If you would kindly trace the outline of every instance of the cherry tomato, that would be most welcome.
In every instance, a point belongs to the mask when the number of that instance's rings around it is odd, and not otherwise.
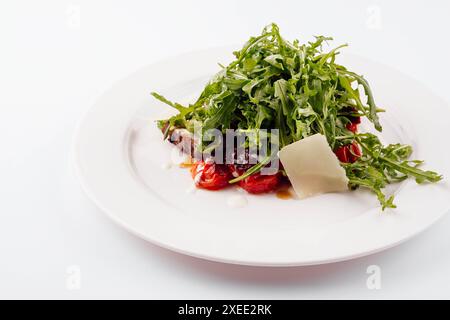
[[[359,146],[355,141],[351,143],[351,144],[339,147],[334,152],[340,161],[346,163],[352,163],[356,161],[360,156],[361,158],[361,151]]]
[[[347,146],[339,146],[334,152],[339,160],[341,162],[346,163],[350,162],[348,161],[347,150]]]
[[[281,180],[279,173],[272,175],[262,175],[259,173],[250,176],[246,178],[239,183],[241,187],[247,191],[247,192],[255,194],[266,193],[270,192],[276,189],[279,185]]]
[[[201,161],[197,161],[191,168],[191,174],[197,187],[206,189],[211,190],[216,190],[224,188],[229,185],[228,181],[232,179],[232,176],[227,166],[223,164],[218,164]]]
[[[279,186],[282,181],[282,176],[280,172],[272,175],[263,175],[259,172],[258,172],[240,181],[239,182],[239,186],[248,192],[254,194],[267,193],[275,190]],[[230,170],[235,177],[239,176],[243,174],[247,170],[252,166],[250,165],[229,165]]]
[[[358,124],[353,122],[349,122],[351,123],[347,123],[346,128],[350,131],[354,133],[358,132],[357,131]]]

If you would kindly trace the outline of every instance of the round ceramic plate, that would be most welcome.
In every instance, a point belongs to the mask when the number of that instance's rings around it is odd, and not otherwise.
[[[282,200],[271,194],[257,196],[244,194],[235,188],[215,192],[193,189],[189,171],[173,164],[177,156],[168,142],[164,142],[153,120],[166,118],[171,112],[170,108],[152,98],[149,92],[156,91],[175,101],[187,101],[199,93],[211,75],[218,71],[217,62],[226,63],[231,60],[232,47],[185,54],[142,69],[115,85],[98,100],[79,125],[74,146],[74,160],[81,183],[90,198],[118,224],[138,236],[166,248],[197,257],[229,263],[265,266],[295,266],[327,263],[354,258],[384,250],[410,238],[428,227],[446,213],[450,207],[450,189],[445,179],[441,183],[417,185],[412,179],[392,186],[386,192],[394,194],[398,208],[382,212],[375,196],[363,190],[351,192],[325,194],[303,200],[290,199]],[[389,67],[355,56],[343,53],[338,62],[365,76],[370,82],[379,106],[388,110],[381,117],[384,132],[380,134],[382,141],[408,143],[414,146],[414,158],[426,160],[425,166],[450,178],[450,150],[442,143],[447,139],[450,115],[450,110],[443,101],[420,83]],[[236,209],[228,205],[236,194],[245,197],[248,204]]]

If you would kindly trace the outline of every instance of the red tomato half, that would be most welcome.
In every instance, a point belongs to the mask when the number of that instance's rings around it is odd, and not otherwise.
[[[347,123],[346,128],[350,131],[354,133],[358,132],[357,131],[358,124],[357,123],[349,122],[351,123]]]
[[[221,189],[229,185],[228,181],[233,178],[227,166],[223,164],[207,163],[203,161],[197,161],[191,168],[191,174],[197,187],[206,189],[211,190],[216,190]]]
[[[354,141],[353,143],[348,145],[342,146],[336,149],[334,152],[340,161],[346,163],[352,163],[356,161],[360,156],[361,158],[361,151],[359,145]]]
[[[248,192],[254,194],[267,193],[272,191],[276,189],[279,185],[281,180],[279,173],[272,175],[262,175],[259,173],[250,176],[241,181],[240,181],[239,185]]]
[[[263,175],[259,172],[239,181],[239,186],[248,192],[254,194],[267,193],[275,190],[280,185],[282,178],[281,174],[278,172],[272,175]],[[230,170],[234,176],[239,176],[243,174],[247,170],[252,166],[250,165],[245,165],[241,166],[237,165],[229,165]]]

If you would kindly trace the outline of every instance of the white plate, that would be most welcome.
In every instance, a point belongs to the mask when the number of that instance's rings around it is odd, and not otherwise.
[[[190,192],[192,183],[187,170],[178,167],[164,168],[171,157],[172,148],[162,139],[152,120],[167,117],[170,108],[150,97],[150,91],[157,91],[174,100],[183,100],[198,94],[208,78],[218,70],[217,62],[226,63],[232,58],[231,53],[234,48],[223,48],[187,54],[141,69],[115,85],[99,99],[82,121],[78,129],[74,149],[74,159],[80,180],[88,195],[117,223],[138,236],[166,248],[189,255],[229,263],[265,266],[294,266],[326,263],[359,257],[391,247],[419,233],[445,214],[450,207],[450,189],[446,181],[436,184],[417,185],[412,179],[392,187],[388,191],[396,193],[397,209],[382,213],[374,195],[362,190],[338,194],[327,194],[304,200],[280,200],[273,195],[255,196],[246,195],[248,205],[237,210],[226,206],[230,196],[241,193],[235,189],[216,192],[202,191]],[[450,177],[450,153],[447,145],[450,111],[444,102],[423,85],[395,70],[359,57],[343,53],[340,62],[365,75],[371,84],[378,104],[389,111],[381,116],[384,127],[382,139],[387,142],[400,142],[412,144],[415,150],[414,157],[427,160],[425,166]]]

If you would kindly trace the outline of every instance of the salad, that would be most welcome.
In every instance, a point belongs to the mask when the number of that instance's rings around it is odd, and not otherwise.
[[[365,78],[336,63],[336,58],[344,44],[324,53],[322,45],[333,38],[319,36],[310,42],[302,44],[297,40],[290,42],[282,37],[276,24],[271,24],[263,29],[261,35],[250,38],[241,50],[234,52],[235,60],[221,69],[204,88],[195,103],[187,105],[172,102],[157,93],[151,93],[155,98],[176,109],[178,113],[168,119],[157,121],[165,139],[177,145],[184,143],[205,152],[207,148],[201,139],[196,139],[195,128],[200,127],[202,132],[211,129],[219,130],[223,135],[231,129],[245,131],[267,132],[272,129],[277,129],[277,149],[281,149],[317,134],[323,135],[345,172],[348,189],[367,188],[374,192],[383,208],[395,208],[393,196],[388,196],[382,191],[388,184],[414,178],[417,183],[436,182],[443,178],[438,173],[419,169],[423,161],[410,159],[413,150],[411,146],[397,143],[384,146],[376,134],[360,131],[359,125],[364,117],[379,133],[382,129],[378,114],[385,111],[377,106],[369,84]],[[268,166],[269,161],[279,161],[277,150],[272,146],[268,155],[253,162],[249,149],[253,143],[246,139],[244,157],[234,154],[225,164],[205,157],[195,158],[191,170],[196,186],[203,189],[218,190],[235,184],[249,192],[255,194],[271,192],[291,183],[289,175],[281,162],[276,170],[264,175],[262,170]],[[223,138],[218,147],[225,148],[227,144]],[[257,138],[255,144],[262,143]]]

